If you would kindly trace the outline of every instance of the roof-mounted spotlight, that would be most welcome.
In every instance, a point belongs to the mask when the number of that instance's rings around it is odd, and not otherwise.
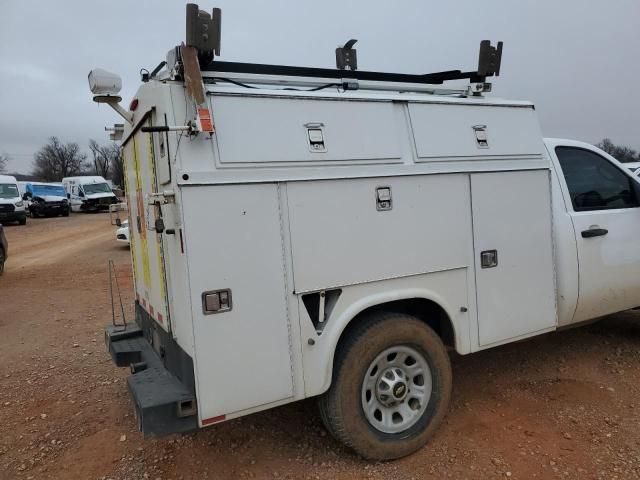
[[[133,122],[133,113],[126,111],[120,104],[122,97],[118,95],[122,87],[122,80],[117,74],[111,73],[103,69],[98,69],[91,70],[88,76],[89,87],[94,96],[93,101],[97,103],[103,103],[107,104],[111,107],[131,125]]]

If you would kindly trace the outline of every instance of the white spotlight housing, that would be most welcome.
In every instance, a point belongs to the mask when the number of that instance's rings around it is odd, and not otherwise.
[[[95,95],[117,95],[120,91],[122,87],[122,81],[120,76],[99,68],[89,71],[88,79],[91,92]]]

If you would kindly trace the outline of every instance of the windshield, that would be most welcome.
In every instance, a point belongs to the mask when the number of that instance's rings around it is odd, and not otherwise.
[[[81,185],[86,195],[101,193],[112,193],[111,189],[107,183],[97,183],[95,184],[89,184]]]
[[[33,185],[32,187],[34,196],[53,196],[66,197],[66,193],[63,187],[59,185]]]
[[[20,197],[17,186],[16,184],[1,184],[0,182],[0,198],[11,198]]]

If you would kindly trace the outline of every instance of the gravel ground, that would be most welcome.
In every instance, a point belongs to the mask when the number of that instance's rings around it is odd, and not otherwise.
[[[113,259],[124,287],[127,306],[132,303],[129,251],[116,243],[106,215],[75,215],[70,218],[29,220],[28,226],[5,228],[12,248],[5,275],[0,282],[0,479],[226,479],[230,478],[331,479],[491,479],[627,479],[640,478],[640,312],[624,312],[587,327],[547,335],[467,357],[453,356],[454,388],[451,412],[431,443],[413,456],[391,463],[366,463],[329,437],[323,429],[313,399],[228,422],[193,434],[144,441],[136,430],[125,382],[127,371],[116,369],[104,349],[102,327],[111,321],[106,271],[108,259]]]

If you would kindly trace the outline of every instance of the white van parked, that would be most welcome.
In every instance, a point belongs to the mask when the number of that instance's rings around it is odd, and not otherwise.
[[[21,225],[25,225],[27,212],[15,177],[12,176],[0,175],[0,223],[4,224],[12,222],[16,222]]]
[[[118,203],[118,199],[112,190],[110,183],[101,176],[77,176],[63,178],[62,183],[66,191],[73,212],[108,211],[111,204]]]
[[[487,78],[500,71],[499,50],[483,42],[478,71],[418,75],[213,62],[214,52],[186,45],[172,52],[166,70],[146,79],[135,95],[135,111],[124,112],[109,85],[119,84],[110,76],[90,77],[96,101],[113,102],[127,122],[121,132],[125,165],[136,304],[136,325],[107,327],[105,339],[116,365],[132,367],[128,382],[140,428],[148,435],[191,430],[317,395],[323,421],[332,435],[369,459],[394,459],[416,451],[429,439],[447,412],[453,382],[448,347],[462,356],[640,306],[640,249],[636,248],[640,234],[640,181],[617,160],[589,144],[563,140],[544,140],[533,103],[489,98]],[[205,22],[205,14],[190,4],[192,19],[191,28]],[[188,39],[216,38],[214,26],[208,25],[208,36],[188,29]],[[356,57],[346,46],[338,51],[338,66]],[[471,84],[448,88],[443,82],[464,78]]]

